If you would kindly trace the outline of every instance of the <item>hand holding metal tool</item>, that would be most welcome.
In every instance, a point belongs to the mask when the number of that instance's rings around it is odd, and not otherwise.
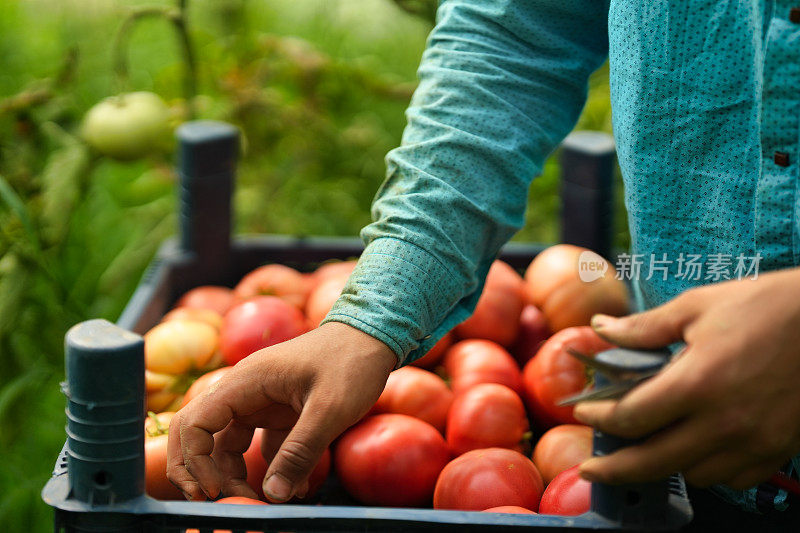
[[[671,352],[666,348],[655,350],[638,350],[622,348],[615,348],[599,353],[593,357],[582,353],[571,348],[567,348],[568,353],[600,375],[596,377],[594,385],[587,388],[575,395],[562,399],[558,405],[573,405],[577,402],[619,398],[639,384],[658,373],[661,369],[672,357]]]
[[[579,393],[561,400],[558,405],[573,405],[580,402],[620,398],[635,387],[660,372],[673,356],[667,348],[652,350],[640,350],[621,348],[616,348],[599,353],[592,357],[571,348],[566,348],[569,354],[596,372],[594,383]],[[800,496],[800,483],[783,472],[777,472],[766,482],[797,497]]]

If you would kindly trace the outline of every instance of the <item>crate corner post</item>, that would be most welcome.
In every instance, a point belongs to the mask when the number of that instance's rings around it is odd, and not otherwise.
[[[240,131],[234,126],[225,122],[202,120],[183,123],[175,132],[178,141],[177,170],[179,182],[179,212],[180,238],[179,243],[181,251],[190,255],[215,277],[221,277],[227,269],[230,256],[233,221],[232,200],[236,169],[240,146]]]
[[[96,319],[79,323],[68,331],[65,338],[66,381],[64,387],[66,397],[67,439],[65,447],[67,484],[66,499],[71,500],[88,509],[123,503],[144,496],[145,471],[144,458],[144,339],[105,320]],[[135,515],[117,515],[97,512],[80,518],[82,524],[92,525],[92,531],[128,531],[136,521]],[[56,527],[63,526],[67,518],[78,516],[57,510]]]
[[[613,227],[613,182],[616,151],[613,137],[609,134],[597,131],[573,131],[562,143],[560,152],[561,174],[560,194],[561,198],[561,242],[589,248],[606,258],[611,258]]]

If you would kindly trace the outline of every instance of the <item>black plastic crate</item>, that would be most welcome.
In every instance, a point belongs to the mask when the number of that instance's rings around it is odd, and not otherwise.
[[[163,245],[122,314],[116,326],[101,320],[83,322],[68,332],[66,344],[67,354],[68,439],[42,496],[54,509],[56,532],[108,531],[177,533],[193,527],[203,533],[218,529],[241,531],[505,531],[533,528],[540,530],[678,530],[692,519],[692,510],[680,475],[655,484],[614,487],[592,484],[593,511],[580,516],[519,515],[421,509],[378,508],[355,505],[330,478],[315,500],[327,505],[282,505],[260,506],[224,505],[208,502],[171,502],[154,500],[144,494],[143,437],[144,402],[143,345],[140,335],[156,324],[182,293],[201,284],[232,285],[251,269],[268,262],[286,264],[307,272],[326,260],[358,257],[363,247],[359,240],[346,238],[298,238],[264,235],[239,237],[231,242],[231,195],[238,142],[236,129],[221,123],[194,122],[180,128],[181,236]],[[561,188],[566,212],[592,213],[590,218],[570,217],[562,226],[565,240],[588,246],[608,256],[613,145],[600,135],[573,136],[562,153],[566,175]],[[509,244],[499,257],[522,270],[544,246]],[[98,373],[98,359],[109,365]],[[134,453],[122,453],[127,445]]]

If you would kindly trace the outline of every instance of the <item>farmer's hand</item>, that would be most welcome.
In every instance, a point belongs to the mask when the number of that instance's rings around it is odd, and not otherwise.
[[[170,424],[167,476],[191,500],[202,500],[220,495],[257,497],[246,482],[246,470],[242,454],[249,446],[256,426],[268,428],[269,442],[274,444],[276,436],[284,442],[270,462],[263,487],[268,499],[278,502],[285,501],[296,495],[303,496],[307,490],[307,478],[330,442],[365,414],[379,397],[389,373],[396,364],[396,356],[385,344],[356,329],[341,323],[331,322],[293,340],[258,351],[240,362],[205,394],[197,397],[175,415]]]
[[[683,339],[687,345],[685,351],[656,376],[618,401],[586,402],[575,407],[575,418],[608,433],[633,438],[653,434],[646,442],[603,457],[589,459],[580,466],[581,475],[590,480],[611,483],[636,482],[662,478],[680,470],[690,483],[701,486],[722,483],[743,490],[767,479],[800,450],[800,270],[794,269],[762,275],[756,280],[731,281],[690,290],[670,302],[648,312],[617,319],[598,314],[591,322],[596,331],[610,342],[628,347],[655,348]]]

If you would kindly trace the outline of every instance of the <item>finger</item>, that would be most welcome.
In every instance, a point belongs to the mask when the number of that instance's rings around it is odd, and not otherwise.
[[[685,327],[697,316],[699,309],[696,298],[678,297],[665,304],[648,311],[619,318],[600,314],[592,316],[591,325],[598,334],[610,342],[625,347],[651,349],[663,347],[678,341],[682,340]]]
[[[262,454],[267,464],[269,465],[279,450],[284,441],[289,434],[291,428],[285,430],[279,429],[263,429],[264,433],[262,437],[261,446]]]
[[[240,422],[233,420],[226,428],[214,436],[215,441],[214,450],[211,457],[223,476],[222,493],[226,496],[242,496],[259,500],[257,493],[247,484],[247,470],[243,455],[248,448],[252,440],[254,428]]]
[[[219,495],[223,484],[223,476],[211,456],[214,448],[214,434],[224,429],[228,424],[244,406],[270,404],[271,400],[263,396],[261,386],[253,386],[253,380],[258,381],[257,376],[249,375],[242,378],[235,368],[218,381],[217,388],[202,396],[197,398],[184,408],[178,435],[185,468],[212,500]]]
[[[750,467],[752,462],[752,456],[739,452],[723,452],[702,460],[698,463],[686,469],[682,472],[687,483],[699,487],[707,487],[711,485],[723,483],[736,477],[742,472]]]
[[[170,425],[170,430],[168,436],[167,476],[170,482],[180,490],[188,500],[193,500],[202,501],[206,499],[206,495],[192,475],[188,471],[185,466],[181,449],[178,428],[180,424],[180,412],[172,418]]]
[[[277,430],[283,430],[285,434],[297,421],[298,415],[291,406],[279,403],[273,403],[264,408],[247,415],[237,413],[237,420],[238,420],[252,427],[269,428]]]
[[[264,435],[261,442],[261,449],[267,465],[269,465],[281,447],[289,433],[289,430],[264,429]],[[295,495],[299,498],[304,498],[309,490],[308,477],[306,480],[300,483],[295,491]]]
[[[207,498],[200,486],[188,472],[185,468],[182,468],[171,475],[168,474],[169,481],[180,490],[185,498],[189,501],[205,501]]]
[[[308,477],[331,441],[349,426],[352,421],[343,419],[336,408],[323,402],[315,402],[313,398],[309,398],[302,411],[296,424],[285,439],[269,466],[263,486],[264,492],[268,499],[275,502],[286,501],[296,494]]]
[[[696,399],[691,387],[696,378],[691,368],[693,348],[688,348],[683,356],[675,359],[658,374],[630,391],[622,399],[615,401],[610,400],[578,403],[572,413],[578,421],[607,433],[628,438],[640,438],[678,420],[697,407]]]
[[[779,462],[768,464],[762,464],[750,468],[733,477],[724,483],[733,488],[739,490],[746,490],[768,480],[780,467],[780,460]]]
[[[655,435],[642,443],[620,449],[607,456],[594,457],[582,463],[579,468],[579,474],[587,480],[611,484],[630,483],[652,481],[665,478],[674,473],[685,469],[719,450],[721,444],[714,438],[713,425],[703,418],[697,417]]]

